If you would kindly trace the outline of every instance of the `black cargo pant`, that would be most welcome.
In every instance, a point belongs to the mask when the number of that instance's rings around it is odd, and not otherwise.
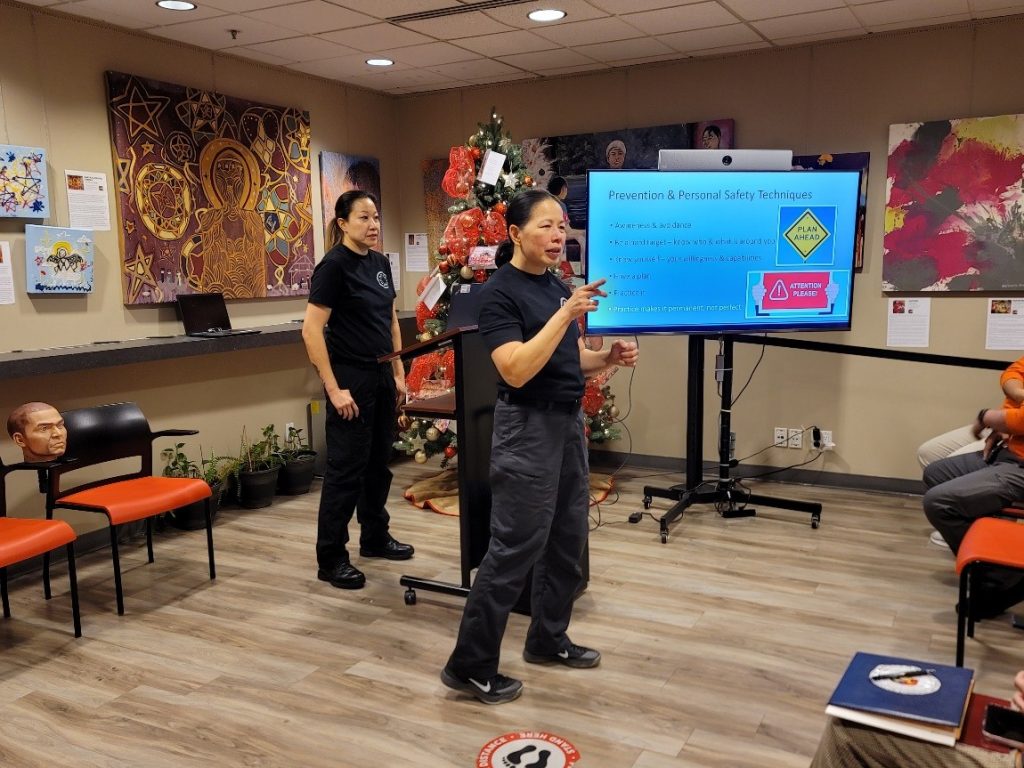
[[[319,569],[330,570],[350,558],[346,547],[349,540],[348,525],[355,511],[361,527],[360,544],[369,548],[383,544],[388,537],[389,517],[385,507],[392,479],[388,464],[392,451],[395,421],[396,387],[391,365],[337,363],[332,363],[332,369],[340,387],[350,391],[359,409],[359,416],[351,420],[342,419],[328,398],[326,405],[327,462],[320,501],[316,550]]]
[[[536,654],[555,654],[569,644],[566,632],[582,575],[579,563],[588,537],[589,483],[588,460],[582,413],[577,406],[568,412],[512,404],[499,400],[495,405],[490,477],[492,493],[491,536],[488,550],[480,565],[465,606],[456,646],[447,664],[456,675],[485,680],[497,673],[501,642],[509,615],[525,586],[532,566],[531,621],[525,648]]]

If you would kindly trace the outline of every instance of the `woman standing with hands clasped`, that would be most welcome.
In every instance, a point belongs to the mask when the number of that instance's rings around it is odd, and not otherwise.
[[[524,588],[529,570],[533,568],[530,624],[523,656],[528,663],[594,667],[601,661],[598,651],[574,644],[566,634],[574,596],[581,580],[580,560],[588,535],[589,469],[581,401],[586,378],[612,366],[634,366],[638,359],[637,344],[618,340],[602,353],[583,349],[577,320],[597,307],[603,279],[571,291],[549,270],[562,259],[565,242],[565,220],[557,198],[545,191],[532,189],[517,193],[507,209],[508,238],[499,248],[495,261],[500,267],[483,286],[479,327],[500,377],[494,415],[490,476],[492,496],[490,544],[478,570],[462,617],[457,644],[440,676],[444,684],[491,705],[510,701],[521,695],[522,683],[498,673],[500,646],[510,612]]]
[[[389,469],[396,404],[405,391],[404,370],[398,357],[391,363],[377,363],[378,358],[402,348],[390,264],[384,255],[373,249],[379,240],[380,222],[374,197],[368,192],[354,189],[339,196],[331,226],[332,247],[314,269],[302,333],[307,353],[322,380],[327,398],[326,415],[327,464],[320,501],[317,544],[318,578],[344,590],[364,587],[365,575],[351,563],[347,552],[348,524],[355,510],[361,525],[360,556],[404,560],[413,556],[413,547],[396,541],[389,533],[389,516],[385,508],[392,477]]]

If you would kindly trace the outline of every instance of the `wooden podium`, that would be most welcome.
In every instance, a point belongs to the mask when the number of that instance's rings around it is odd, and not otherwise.
[[[427,341],[412,345],[379,360],[385,362],[399,356],[404,363],[422,354],[452,348],[454,353],[454,393],[428,399],[408,402],[404,409],[410,417],[454,419],[458,427],[458,473],[461,582],[456,584],[407,575],[400,577],[400,584],[406,588],[405,603],[415,605],[417,589],[464,597],[468,596],[472,571],[479,566],[489,546],[491,498],[489,474],[494,405],[496,401],[498,374],[476,325],[447,331]],[[528,615],[530,607],[530,584],[533,579],[529,579],[514,611]],[[589,548],[582,555],[580,564],[583,571],[580,593],[585,590],[589,575]]]

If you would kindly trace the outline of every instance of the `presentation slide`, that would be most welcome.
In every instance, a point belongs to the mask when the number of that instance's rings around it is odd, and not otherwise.
[[[587,318],[588,333],[710,333],[767,330],[828,330],[849,329],[859,172],[631,171],[591,171],[588,176],[587,281],[605,277],[608,295]]]

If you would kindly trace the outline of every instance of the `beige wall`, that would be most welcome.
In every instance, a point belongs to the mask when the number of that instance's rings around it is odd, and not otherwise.
[[[812,335],[808,338],[872,347],[885,346],[885,298],[879,289],[888,124],[951,117],[1024,112],[1024,90],[1013,55],[1024,32],[1022,18],[704,60],[694,60],[536,82],[529,81],[394,99],[170,43],[66,19],[0,0],[0,22],[9,46],[0,75],[0,141],[47,147],[55,223],[66,223],[66,203],[59,182],[64,168],[104,170],[113,178],[102,71],[115,69],[311,111],[314,156],[322,149],[374,155],[381,159],[387,249],[400,250],[402,233],[424,230],[421,162],[463,142],[496,105],[514,139],[724,117],[735,117],[739,146],[792,148],[796,153],[862,151],[872,152],[866,266],[855,282],[853,332]],[[936,432],[967,422],[981,405],[998,403],[995,373],[771,348],[733,414],[741,458],[770,443],[772,426],[820,426],[834,431],[838,449],[811,466],[846,473],[902,478],[918,477],[914,447]],[[268,422],[302,421],[305,402],[318,388],[299,347],[84,372],[47,379],[0,380],[0,415],[24,399],[43,397],[66,407],[122,399],[137,399],[158,427],[200,426],[203,445],[229,451],[243,423],[252,430]],[[178,331],[170,309],[126,308],[121,303],[116,233],[99,233],[96,291],[88,297],[27,297],[20,292],[15,307],[0,307],[0,350]],[[686,341],[681,337],[642,337],[643,362],[630,387],[628,371],[612,380],[623,412],[632,403],[628,424],[635,453],[672,457],[683,456]],[[1002,359],[1016,354],[984,351],[984,298],[942,296],[934,300],[930,352]],[[301,315],[301,300],[232,304],[240,325],[281,322]],[[0,222],[0,237],[13,243],[16,285],[23,285],[23,222]],[[782,466],[809,457],[808,451],[771,449],[751,461]],[[737,346],[737,389],[747,377],[760,349]],[[709,372],[705,457],[714,454],[714,384]],[[422,275],[406,274],[401,306],[414,307],[411,285]],[[30,491],[20,484],[15,491],[20,509],[34,504]],[[314,183],[314,220],[320,222],[318,184]],[[609,447],[616,451],[630,450],[625,439]],[[13,446],[6,441],[0,454],[10,460]]]

